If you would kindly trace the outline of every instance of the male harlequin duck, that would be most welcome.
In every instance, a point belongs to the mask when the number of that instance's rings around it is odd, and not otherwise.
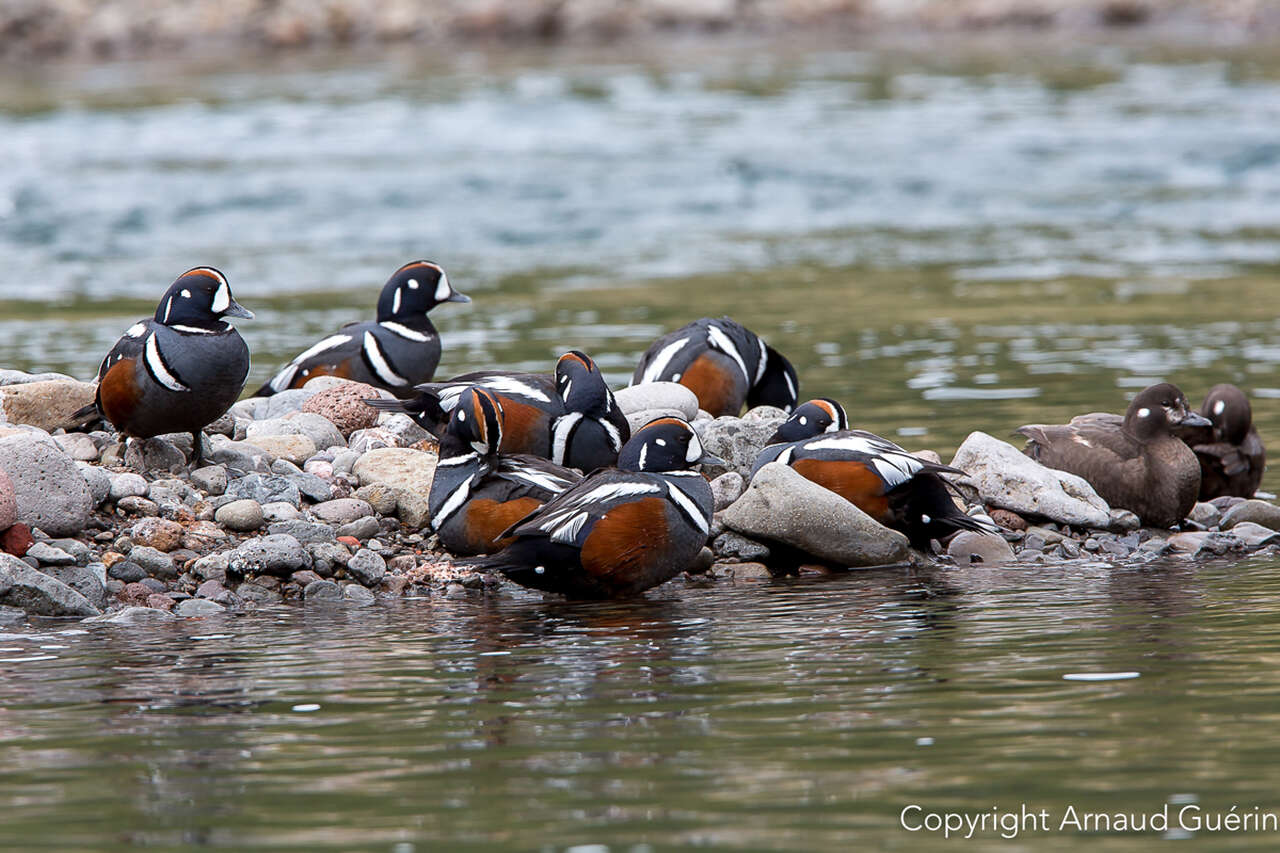
[[[491,552],[510,543],[500,538],[507,529],[583,478],[579,472],[533,456],[500,456],[498,452],[503,429],[503,412],[497,398],[482,388],[472,387],[462,394],[440,439],[440,455],[428,499],[432,526],[444,548],[452,554],[466,556]]]
[[[1252,421],[1251,405],[1243,390],[1231,384],[1219,384],[1212,388],[1200,408],[1200,414],[1212,422],[1210,427],[1180,425],[1174,432],[1195,452],[1201,468],[1200,501],[1207,501],[1222,496],[1252,497],[1260,485],[1265,468],[1265,449]]]
[[[496,397],[504,413],[501,453],[534,455],[585,471],[613,464],[630,433],[627,421],[594,362],[581,351],[569,351],[559,358],[553,375],[489,371],[466,374],[445,382],[429,383],[419,386],[420,396],[410,401],[366,400],[369,405],[384,410],[407,412],[428,431],[439,436],[462,394],[472,387],[484,388]]]
[[[1029,440],[1024,453],[1048,467],[1069,472],[1084,478],[1111,507],[1132,510],[1146,526],[1171,527],[1180,523],[1195,504],[1200,490],[1200,466],[1194,453],[1174,433],[1175,428],[1211,426],[1209,419],[1190,411],[1185,396],[1175,385],[1164,383],[1146,388],[1136,395],[1122,418],[1114,414],[1092,413],[1075,417],[1068,425],[1027,425],[1015,430]]]
[[[358,381],[385,389],[399,397],[411,397],[415,385],[430,380],[439,362],[441,349],[438,333],[428,316],[430,310],[444,302],[470,302],[470,298],[454,289],[443,269],[432,261],[418,260],[402,266],[387,281],[377,302],[377,320],[347,324],[338,332],[318,342],[298,355],[255,392],[255,396],[268,396],[290,388],[299,388],[315,376],[330,375]]]
[[[795,370],[789,361],[754,333],[726,316],[718,319],[702,318],[660,338],[644,353],[633,375],[632,385],[661,381],[677,382],[691,389],[698,398],[700,407],[714,416],[737,415],[745,403],[750,409],[760,405],[771,405],[790,413],[798,399],[798,382]]]
[[[623,448],[616,468],[599,469],[506,532],[515,541],[500,552],[477,562],[480,568],[498,570],[521,585],[578,598],[628,597],[665,582],[690,566],[707,541],[714,501],[707,480],[690,468],[700,463],[723,463],[706,453],[688,422],[668,416],[651,422],[636,432]]]
[[[101,415],[126,437],[146,438],[168,433],[192,432],[195,463],[202,461],[201,429],[224,414],[240,395],[249,371],[249,350],[237,330],[222,320],[223,316],[251,319],[254,315],[234,300],[225,275],[211,267],[196,267],[182,274],[168,289],[152,319],[140,321],[127,329],[100,365],[95,402],[72,415],[77,422]]]
[[[962,529],[996,534],[999,530],[993,523],[966,515],[955,502],[941,473],[965,474],[958,469],[920,459],[894,443],[866,431],[846,429],[847,418],[841,405],[822,397],[805,403],[780,427],[754,464],[752,476],[768,462],[783,462],[808,479],[844,497],[881,524],[904,533],[916,548],[927,548],[931,539],[941,539]]]

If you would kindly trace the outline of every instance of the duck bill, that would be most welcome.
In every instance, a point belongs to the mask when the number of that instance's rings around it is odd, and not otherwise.
[[[717,465],[726,466],[727,462],[723,459],[713,454],[704,452],[704,455],[698,460],[698,464],[707,465]]]
[[[246,319],[254,319],[254,314],[232,299],[229,307],[221,314],[224,316]]]
[[[454,291],[446,298],[445,302],[464,303],[469,303],[472,301],[470,297],[462,293]]]
[[[1188,412],[1177,424],[1177,426],[1190,427],[1210,427],[1213,425],[1211,420],[1204,416],[1194,412]]]

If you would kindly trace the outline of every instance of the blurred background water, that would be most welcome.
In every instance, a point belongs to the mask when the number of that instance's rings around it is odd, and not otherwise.
[[[1004,435],[1021,423],[1125,406],[1127,394],[1160,378],[1179,382],[1196,403],[1213,383],[1232,380],[1252,393],[1263,438],[1280,440],[1280,288],[1280,54],[1265,48],[1211,51],[1125,45],[967,43],[936,49],[700,42],[584,50],[282,61],[269,67],[144,63],[7,70],[0,92],[0,366],[91,376],[111,343],[188,266],[216,264],[259,319],[240,325],[255,355],[251,388],[310,341],[371,311],[382,281],[415,256],[439,260],[474,304],[439,308],[444,375],[487,366],[546,370],[563,348],[583,347],[621,384],[651,339],[700,315],[729,313],[766,336],[799,366],[803,393],[844,399],[857,425],[947,456],[972,428]],[[0,636],[1,844],[20,849],[200,845],[238,849],[517,849],[658,850],[701,844],[750,849],[940,849],[947,844],[897,829],[897,811],[908,802],[981,812],[995,805],[1153,810],[1179,796],[1216,808],[1267,806],[1276,786],[1274,563],[897,572],[703,589],[669,586],[639,604],[571,605],[529,597],[499,602],[414,601],[358,612],[287,609],[158,629],[45,628]],[[1076,849],[1080,837],[1038,836],[1009,845],[988,836],[965,849]],[[1202,837],[1203,849],[1274,849],[1274,837]],[[1139,670],[1133,682],[1063,682],[1064,673]],[[1098,850],[1147,850],[1153,836],[1092,837]]]

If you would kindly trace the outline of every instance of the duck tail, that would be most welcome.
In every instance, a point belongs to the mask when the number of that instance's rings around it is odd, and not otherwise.
[[[68,429],[82,427],[91,422],[102,417],[102,414],[96,401],[77,410],[70,415],[64,428]]]
[[[440,436],[449,419],[449,415],[441,405],[439,396],[433,392],[423,391],[416,397],[408,400],[396,399],[365,399],[363,402],[370,407],[380,411],[402,413],[408,414],[413,420],[437,438]]]

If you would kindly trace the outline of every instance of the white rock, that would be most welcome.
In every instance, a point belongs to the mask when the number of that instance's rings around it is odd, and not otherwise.
[[[698,412],[698,401],[696,395],[688,388],[678,383],[670,382],[655,382],[623,388],[613,393],[622,412],[626,415],[651,409],[666,409],[678,411],[686,420],[692,419]]]

